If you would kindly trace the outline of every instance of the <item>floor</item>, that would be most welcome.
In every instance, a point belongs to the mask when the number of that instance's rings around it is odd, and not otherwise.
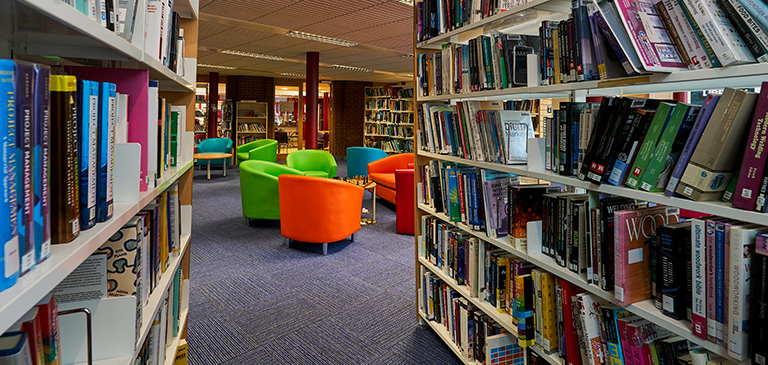
[[[205,179],[205,170],[195,170],[190,280],[190,308],[188,334],[190,364],[384,364],[400,365],[415,364],[461,364],[459,360],[431,329],[421,329],[418,325],[414,300],[414,236],[395,234],[395,207],[378,199],[377,218],[380,224],[363,227],[355,236],[356,240],[329,244],[327,256],[321,256],[321,245],[295,244],[293,249],[287,248],[277,223],[263,221],[248,227],[241,213],[239,174],[236,167],[229,168],[226,178],[215,167],[210,181]],[[340,160],[338,175],[345,176],[346,164]],[[371,209],[371,196],[367,192],[363,205]]]

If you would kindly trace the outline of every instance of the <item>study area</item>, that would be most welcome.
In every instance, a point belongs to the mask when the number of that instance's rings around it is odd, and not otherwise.
[[[0,365],[396,364],[537,365],[764,365],[768,356],[768,203],[768,0],[248,0],[0,0],[0,101],[7,128],[0,128],[0,235]]]

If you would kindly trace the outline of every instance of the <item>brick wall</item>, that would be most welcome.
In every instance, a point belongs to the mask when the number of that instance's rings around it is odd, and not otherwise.
[[[226,97],[234,101],[248,100],[252,100],[264,102],[268,102],[268,138],[274,138],[274,107],[275,93],[274,78],[267,77],[247,76],[228,76],[226,83]]]
[[[364,114],[364,90],[366,86],[370,86],[370,83],[353,81],[333,81],[333,94],[331,106],[332,114],[332,118],[334,125],[333,134],[334,144],[333,155],[342,157],[346,156],[346,147],[363,146]]]

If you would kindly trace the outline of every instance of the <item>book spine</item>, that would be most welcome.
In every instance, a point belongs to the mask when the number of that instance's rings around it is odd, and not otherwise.
[[[3,167],[2,176],[2,182],[5,187],[15,187],[16,151],[16,132],[15,107],[16,101],[14,80],[15,68],[13,60],[0,59],[0,103],[3,107],[3,114],[6,124],[2,129],[0,136],[0,162]],[[0,255],[0,282],[0,291],[8,288],[15,284],[18,279],[20,259],[17,227],[17,189],[7,188],[0,191],[0,243],[3,249]]]
[[[692,266],[692,332],[697,336],[703,339],[707,339],[707,315],[706,311],[707,293],[706,277],[707,273],[707,258],[706,236],[705,232],[706,228],[706,221],[699,219],[693,219],[691,225]]]
[[[78,134],[79,140],[78,147],[79,157],[78,162],[80,177],[80,225],[83,230],[93,227],[96,222],[96,161],[98,110],[98,88],[90,81],[78,80]]]
[[[113,166],[114,150],[115,108],[116,99],[115,94],[115,84],[109,83],[99,83],[99,103],[98,107],[99,111],[98,118],[97,136],[98,151],[96,156],[98,173],[96,215],[97,222],[104,222],[110,219],[113,213]]]
[[[34,123],[34,133],[35,139],[33,155],[34,177],[34,222],[35,230],[34,234],[36,262],[40,263],[50,257],[50,247],[51,243],[49,174],[50,160],[50,67],[36,64],[35,68]]]
[[[680,156],[673,172],[665,189],[665,195],[672,197],[675,196],[675,190],[696,147],[718,101],[720,97],[719,95],[709,95],[705,101],[704,106],[699,113],[690,133],[683,150]]]
[[[724,345],[724,329],[725,307],[725,234],[725,224],[718,221],[715,225],[715,279],[716,283],[715,288],[715,317],[716,321],[715,326],[716,340],[719,345]]]
[[[766,208],[768,208],[768,204],[766,204],[766,199],[768,195],[768,169],[764,168],[763,173],[760,184],[760,188],[757,196],[755,208],[754,210],[758,212],[766,212]],[[768,161],[765,162],[768,164]],[[725,192],[724,197],[725,199]]]
[[[768,158],[768,154],[765,149],[765,141],[768,136],[768,119],[768,83],[764,82],[757,102],[751,127],[744,152],[735,192],[732,203],[733,206],[742,209],[751,210],[755,209],[764,167]]]
[[[618,336],[615,311],[618,309],[603,307],[602,310],[602,316],[605,336],[605,340],[607,347],[607,355],[609,359],[608,363],[615,365],[624,365],[623,356],[621,350],[621,344]]]
[[[754,248],[754,236],[757,230],[731,228],[731,245],[729,267],[731,279],[729,302],[730,313],[726,327],[727,333],[727,346],[729,355],[742,361],[749,357],[748,346],[749,342],[748,337],[749,306],[748,301],[752,294],[750,288],[751,273],[750,269]]]
[[[766,48],[768,45],[768,38],[746,9],[735,0],[718,0],[718,4],[725,12],[732,22],[739,34],[745,42],[745,44],[757,61],[763,63],[768,62],[768,51]]]
[[[34,72],[32,64],[16,62],[15,88],[16,108],[15,133],[16,141],[16,170],[17,208],[19,254],[21,258],[20,276],[30,271],[36,265],[36,259],[34,238],[33,195],[33,176],[34,167],[33,155],[34,129],[34,95],[33,88]]]
[[[663,21],[684,61],[690,70],[696,69],[696,66],[692,62],[691,58],[678,31],[670,13],[670,10],[665,6],[664,1],[660,1],[655,4],[658,12],[661,16]]]
[[[762,29],[768,29],[768,4],[760,0],[737,0],[752,16],[759,24]]]
[[[717,5],[713,1],[706,4],[690,0],[684,0],[690,13],[701,29],[715,52],[720,63],[724,66],[746,62],[754,62],[755,60],[739,35],[733,29],[735,28],[726,17],[718,16],[723,13]]]
[[[706,54],[707,59],[711,64],[713,68],[721,67],[722,65],[718,57],[711,44],[696,20],[691,13],[691,11],[685,1],[686,0],[677,0],[682,14],[688,22],[699,42],[702,46]]]
[[[753,354],[751,359],[753,364],[765,364],[768,356],[768,347],[764,345],[768,339],[768,313],[764,310],[768,304],[768,256],[760,254],[754,256],[752,269],[754,274],[752,277],[751,289],[752,297],[750,300],[750,342]]]

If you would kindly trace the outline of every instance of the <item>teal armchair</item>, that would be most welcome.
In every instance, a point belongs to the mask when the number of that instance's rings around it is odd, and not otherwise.
[[[253,160],[248,160],[242,162],[239,166],[242,210],[244,217],[251,219],[257,219],[280,220],[280,208],[278,176],[286,174],[304,176],[303,172],[272,162]]]
[[[196,148],[196,153],[232,153],[232,140],[227,138],[208,138],[200,142]],[[208,166],[208,160],[198,160],[195,166]],[[224,159],[210,161],[211,165],[221,165]],[[226,161],[227,165],[231,164],[231,158],[227,158]]]
[[[289,153],[286,160],[287,166],[303,172],[308,176],[331,178],[336,177],[337,164],[333,156],[328,152],[321,150],[300,150]]]
[[[388,157],[388,154],[384,151],[378,148],[360,147],[348,147],[346,151],[347,155],[347,177],[368,176],[367,164],[380,159]]]
[[[236,155],[239,163],[248,160],[259,160],[263,161],[276,162],[278,142],[276,140],[268,139],[261,139],[238,146]]]

